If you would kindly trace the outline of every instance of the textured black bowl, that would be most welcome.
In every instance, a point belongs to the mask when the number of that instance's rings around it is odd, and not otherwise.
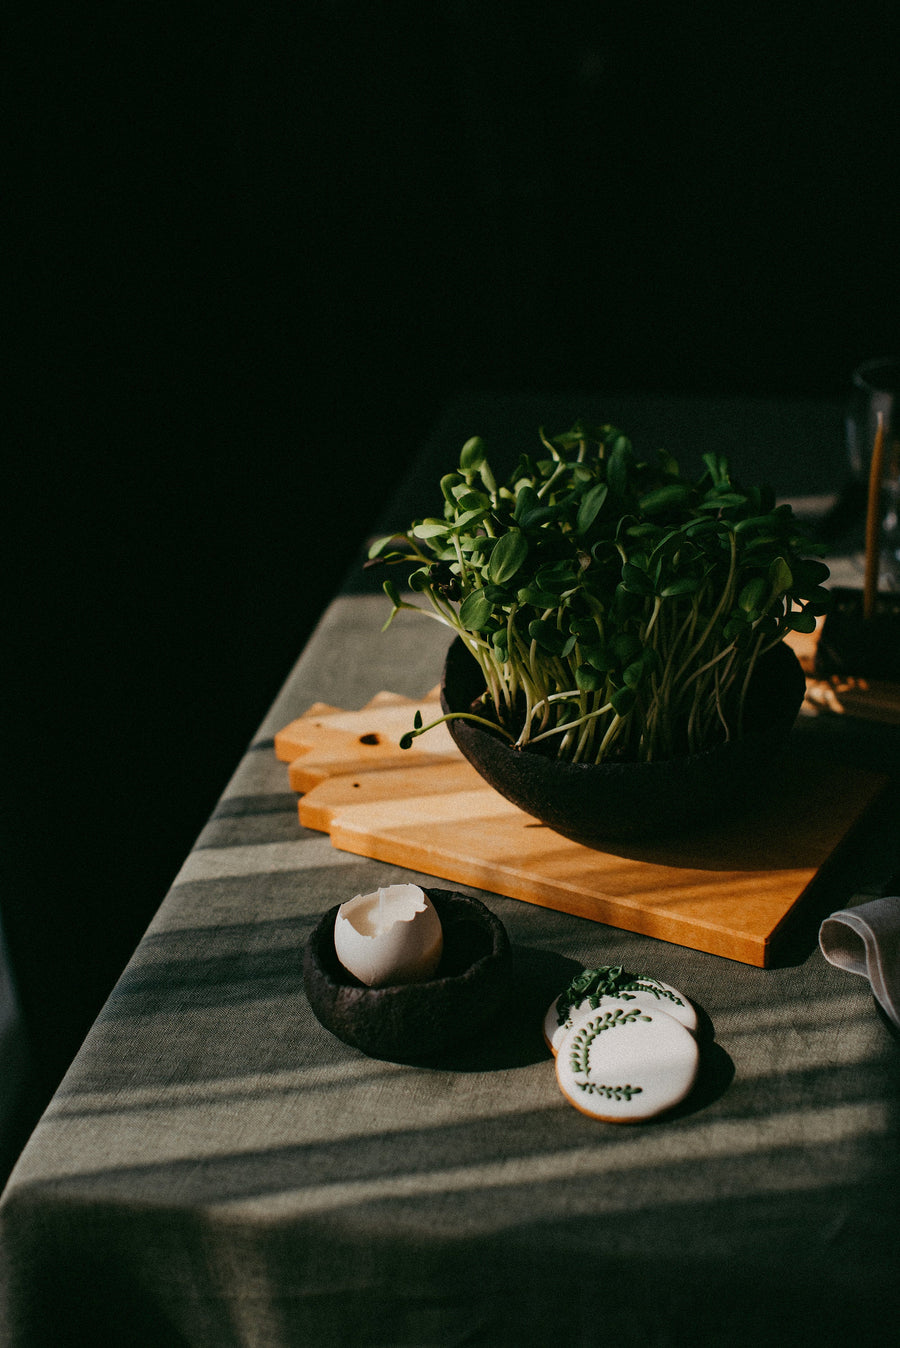
[[[600,847],[613,840],[649,839],[718,820],[738,807],[747,794],[764,787],[804,700],[805,676],[793,651],[781,643],[761,659],[747,694],[744,737],[695,755],[651,763],[571,764],[536,753],[515,750],[506,740],[468,720],[449,720],[448,729],[464,756],[499,793],[556,832],[592,847]],[[484,689],[480,668],[458,637],[448,649],[441,688],[443,711],[468,711]]]
[[[441,920],[444,941],[442,958],[436,976],[424,982],[370,989],[357,981],[338,961],[333,943],[337,905],[324,915],[306,943],[303,965],[304,988],[318,1021],[343,1041],[373,1057],[402,1062],[428,1061],[474,1034],[497,1013],[510,985],[511,953],[507,934],[500,920],[479,900],[452,891],[425,889]]]

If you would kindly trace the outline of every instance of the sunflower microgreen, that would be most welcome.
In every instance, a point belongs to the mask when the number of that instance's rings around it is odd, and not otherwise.
[[[456,631],[482,668],[486,691],[483,705],[465,716],[492,726],[522,749],[539,741],[570,761],[596,762],[608,757],[647,761],[697,751],[741,734],[743,701],[755,662],[790,631],[809,632],[828,605],[828,566],[803,554],[813,551],[788,506],[777,506],[771,489],[738,483],[724,455],[706,453],[698,480],[683,476],[676,461],[664,451],[640,455],[619,428],[579,424],[555,437],[541,429],[539,455],[522,454],[511,476],[499,482],[489,464],[487,445],[478,435],[464,443],[457,465],[439,479],[444,514],[414,521],[406,532],[379,540],[370,549],[371,564],[410,565],[409,587],[428,607],[406,601],[391,580],[384,587],[392,606],[388,625],[401,609],[422,612]],[[418,717],[403,746],[429,729]]]

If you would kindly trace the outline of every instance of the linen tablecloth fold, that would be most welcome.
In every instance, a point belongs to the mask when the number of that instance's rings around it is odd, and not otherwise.
[[[888,896],[864,903],[856,907],[836,911],[822,922],[819,934],[819,944],[824,957],[834,966],[867,978],[875,997],[891,1021],[900,1029],[900,896]]]

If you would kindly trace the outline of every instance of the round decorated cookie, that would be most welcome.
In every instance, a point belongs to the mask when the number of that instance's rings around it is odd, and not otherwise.
[[[628,1009],[600,1006],[565,1033],[556,1057],[557,1080],[564,1097],[576,1108],[587,1116],[610,1122],[639,1122],[663,1113],[685,1099],[696,1079],[699,1062],[698,1042],[685,1026],[666,1013],[633,1005]]]
[[[555,1054],[566,1032],[592,1011],[601,1007],[612,1009],[617,1005],[642,1007],[648,1010],[658,1009],[675,1018],[693,1034],[697,1033],[698,1021],[695,1009],[687,997],[670,985],[647,975],[631,976],[617,966],[608,966],[584,971],[571,982],[568,988],[555,999],[546,1012],[543,1027],[545,1041]]]

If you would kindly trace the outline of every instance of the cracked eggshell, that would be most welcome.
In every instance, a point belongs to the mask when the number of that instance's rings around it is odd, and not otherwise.
[[[370,894],[360,895],[340,906],[335,920],[334,945],[337,957],[343,967],[367,987],[379,987],[423,981],[432,977],[439,965],[443,948],[443,934],[440,919],[428,896],[416,885],[405,884],[386,887]]]

